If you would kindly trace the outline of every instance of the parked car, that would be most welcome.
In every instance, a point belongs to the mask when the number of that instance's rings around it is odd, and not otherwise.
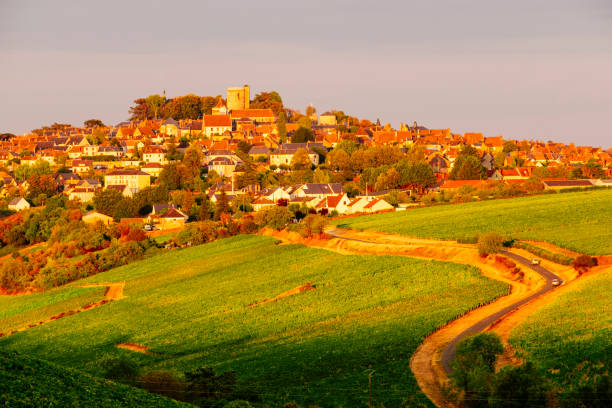
[[[540,260],[536,258],[534,258],[531,260],[531,264],[534,265],[538,265],[540,264]]]
[[[554,286],[558,286],[562,284],[562,282],[558,279],[553,279],[552,281],[552,285]]]
[[[145,224],[144,226],[144,230],[147,231],[151,231],[153,230],[153,226],[149,224]]]

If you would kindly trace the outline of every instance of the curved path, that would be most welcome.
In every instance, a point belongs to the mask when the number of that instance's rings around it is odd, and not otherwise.
[[[494,323],[503,316],[534,299],[555,288],[552,283],[553,279],[557,279],[561,281],[560,277],[551,272],[539,265],[532,265],[530,260],[521,256],[504,250],[502,253],[506,256],[521,264],[529,267],[542,276],[546,281],[545,286],[537,292],[523,299],[512,304],[497,312],[486,317],[462,332],[451,341],[444,349],[442,353],[441,360],[443,367],[447,374],[451,374],[453,370],[451,366],[452,361],[455,357],[457,344],[464,338],[482,331]]]
[[[437,343],[441,346],[440,341],[440,331],[434,333],[438,338],[432,342],[425,341],[417,351],[411,361],[411,367],[423,392],[438,406],[455,406],[447,401],[440,389],[439,380],[435,380],[436,377],[444,377],[452,372],[451,363],[455,356],[458,342],[470,335],[483,331],[505,316],[516,310],[521,306],[539,297],[553,289],[552,280],[557,279],[562,280],[558,276],[540,265],[532,265],[529,259],[508,251],[502,251],[503,255],[522,265],[529,267],[545,280],[545,284],[534,293],[528,294],[522,298],[520,291],[514,294],[515,301],[505,305],[502,309],[492,307],[496,302],[484,306],[473,311],[480,309],[485,310],[491,309],[490,314],[485,313],[478,316],[477,320],[465,329],[459,332],[443,342],[444,344],[440,358],[442,367],[439,371],[430,365],[431,356],[435,354],[439,346],[434,349],[431,347]],[[325,232],[331,236],[338,239],[378,245],[385,245],[387,241],[383,242],[346,236],[342,236],[353,231],[334,228]],[[466,245],[452,242],[444,242],[444,246],[457,247],[466,247]],[[428,240],[414,239],[415,243]],[[432,241],[439,245],[440,241]],[[458,323],[460,319],[451,323]],[[445,328],[449,328],[448,324]]]

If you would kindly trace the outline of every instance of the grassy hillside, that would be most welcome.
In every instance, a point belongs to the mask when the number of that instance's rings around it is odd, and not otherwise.
[[[64,368],[48,362],[37,360],[17,354],[0,351],[0,406],[11,407],[149,407],[187,407],[192,405],[180,403],[139,389],[92,377],[76,370]]]
[[[10,296],[0,297],[0,333],[8,334],[12,331],[43,320],[69,310],[73,310],[100,300],[104,297],[105,288],[101,287],[79,288],[81,287],[63,287],[44,292],[31,294],[26,296]]]
[[[612,273],[607,272],[583,282],[576,282],[577,287],[574,291],[561,295],[554,301],[531,316],[522,324],[512,331],[510,341],[522,356],[532,361],[545,370],[547,374],[556,384],[565,388],[588,381],[598,374],[609,373],[612,368],[610,357],[612,353],[612,305],[610,301],[610,293],[612,293]]]
[[[563,247],[590,254],[612,254],[612,189],[556,194],[476,202],[463,204],[427,207],[401,212],[386,213],[336,220],[335,225],[362,230],[367,229],[429,238],[446,239],[454,239],[472,237],[478,234],[493,231],[517,238],[547,241]]]
[[[323,406],[364,406],[367,402],[368,369],[374,369],[374,401],[396,407],[407,397],[428,404],[425,396],[421,394],[409,368],[409,358],[426,335],[453,318],[506,292],[506,285],[481,277],[474,268],[455,264],[398,257],[346,256],[299,245],[276,245],[273,238],[255,236],[240,236],[196,247],[167,253],[91,277],[78,283],[125,281],[124,299],[1,339],[0,348],[44,358],[100,376],[98,361],[107,356],[128,355],[136,359],[146,369],[169,369],[181,372],[212,365],[217,372],[236,370],[240,379],[262,395],[264,401],[276,404],[290,400]],[[271,298],[309,282],[317,288],[275,302],[249,307],[253,303]],[[140,354],[115,348],[121,341],[149,345],[153,354]]]

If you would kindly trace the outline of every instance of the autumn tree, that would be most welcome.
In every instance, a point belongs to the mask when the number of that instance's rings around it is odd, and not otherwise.
[[[28,186],[28,193],[26,197],[28,200],[32,201],[41,194],[47,197],[54,195],[57,191],[57,185],[54,179],[51,175],[47,174],[37,175],[39,174],[32,174],[27,180]],[[38,204],[43,204],[41,203],[35,203]]]
[[[201,102],[201,109],[202,115],[208,115],[212,114],[212,108],[213,108],[218,104],[219,100],[223,99],[221,95],[214,96],[216,97],[208,96],[202,97]]]
[[[204,195],[203,197],[199,208],[198,217],[197,217],[199,221],[209,220],[211,217],[211,209],[210,200],[207,195]]]
[[[86,128],[103,127],[105,126],[103,122],[101,120],[97,119],[89,119],[84,122],[84,127]]]
[[[305,116],[309,117],[309,118],[315,114],[316,114],[317,110],[316,109],[313,105],[308,105],[306,108],[305,112]]]
[[[291,168],[294,170],[302,170],[309,169],[312,164],[309,154],[308,150],[305,148],[299,148],[294,154],[291,161]]]
[[[343,171],[350,168],[350,158],[349,154],[345,151],[341,149],[336,148],[327,154],[326,160],[325,162],[327,166],[330,170],[337,171]]]
[[[252,101],[250,101],[250,109],[271,109],[274,114],[278,116],[283,109],[283,102],[281,97],[275,90],[270,92],[262,92],[256,95]]]
[[[379,175],[376,180],[375,187],[374,187],[376,191],[388,190],[397,188],[399,186],[399,182],[400,176],[397,170],[393,167],[392,167],[384,173]]]

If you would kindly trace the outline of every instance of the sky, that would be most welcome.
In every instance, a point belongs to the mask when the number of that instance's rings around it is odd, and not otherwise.
[[[227,87],[250,84],[252,93],[275,90],[282,96],[285,106],[303,111],[311,103],[321,112],[337,108],[351,115],[397,126],[402,122],[462,133],[475,131],[508,139],[547,140],[612,148],[612,1],[606,0],[427,0],[336,0],[180,1],[0,0],[0,132],[22,133],[55,122],[77,124],[94,117],[112,125],[128,118],[128,108],[134,99],[166,91],[168,96],[225,94]]]

